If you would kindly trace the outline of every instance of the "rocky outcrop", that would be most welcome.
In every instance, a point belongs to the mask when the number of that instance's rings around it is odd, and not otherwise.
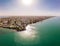
[[[25,30],[25,27],[29,24],[35,23],[46,19],[51,18],[51,16],[47,17],[48,16],[17,16],[19,17],[15,16],[10,16],[12,17],[0,18],[0,27],[4,28],[13,29],[19,31]]]

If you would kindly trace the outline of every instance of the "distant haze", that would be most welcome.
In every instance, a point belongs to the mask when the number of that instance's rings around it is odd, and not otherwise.
[[[26,1],[24,0],[23,2],[20,0],[0,0],[0,16],[9,16],[7,15],[12,16],[20,16],[25,15],[29,16],[27,15],[36,16],[34,15],[41,16],[45,16],[43,15],[48,16],[52,15],[50,16],[54,15],[52,16],[56,16],[60,15],[60,1],[58,0],[34,0],[28,3],[30,4],[28,5],[27,6],[28,2],[27,0]],[[25,3],[26,5],[23,4]],[[26,2],[24,2],[24,1],[25,1]]]

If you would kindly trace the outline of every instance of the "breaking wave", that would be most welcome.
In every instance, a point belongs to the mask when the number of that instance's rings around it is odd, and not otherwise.
[[[19,32],[20,36],[24,38],[35,38],[37,33],[35,30],[35,27],[31,24],[26,26],[26,30]]]

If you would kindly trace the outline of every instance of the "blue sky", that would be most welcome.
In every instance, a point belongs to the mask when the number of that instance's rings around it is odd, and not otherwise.
[[[54,10],[60,10],[60,0],[44,0],[43,3],[44,6],[45,4],[44,8],[45,7],[51,10],[53,9]]]
[[[0,10],[7,10],[14,6],[15,6],[14,3],[16,1],[12,0],[0,0]]]
[[[7,12],[11,12],[19,14],[22,12],[22,15],[24,11],[24,13],[27,12],[25,13],[32,12],[33,13],[40,12],[43,11],[41,12],[48,11],[54,11],[52,12],[57,11],[59,11],[60,9],[60,0],[37,0],[35,5],[31,7],[26,6],[28,7],[26,7],[21,5],[21,4],[20,0],[0,0],[0,13],[1,11],[5,12],[3,11]]]

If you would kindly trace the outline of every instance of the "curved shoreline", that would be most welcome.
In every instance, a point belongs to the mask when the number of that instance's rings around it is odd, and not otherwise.
[[[0,19],[0,27],[4,28],[11,29],[19,31],[25,30],[25,28],[28,24],[32,24],[37,22],[42,21],[46,19],[53,17],[51,16],[14,16],[16,17],[12,16],[11,17],[1,18]]]

